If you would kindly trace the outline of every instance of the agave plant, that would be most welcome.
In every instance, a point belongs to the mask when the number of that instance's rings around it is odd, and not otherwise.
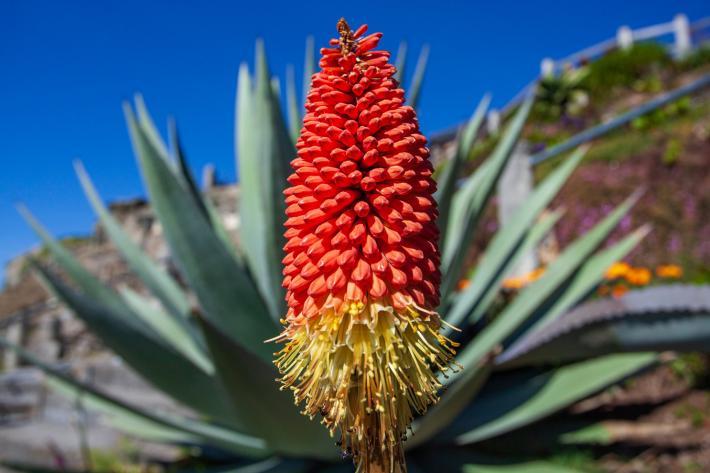
[[[36,271],[55,296],[66,305],[112,350],[152,385],[192,411],[190,416],[151,411],[128,404],[70,376],[4,340],[0,342],[46,372],[51,386],[71,396],[81,396],[85,405],[103,413],[111,424],[130,435],[178,445],[207,445],[227,453],[234,461],[233,472],[352,471],[351,461],[343,458],[327,430],[316,421],[300,414],[289,391],[280,389],[272,354],[280,347],[263,342],[280,336],[287,306],[282,285],[283,231],[286,208],[282,193],[287,186],[289,163],[296,155],[293,120],[301,119],[289,84],[291,128],[287,127],[262,45],[257,45],[255,75],[244,64],[238,72],[236,150],[242,196],[239,246],[233,243],[211,202],[202,195],[191,176],[175,125],[170,125],[168,144],[162,139],[140,98],[126,112],[128,127],[149,197],[184,283],[176,281],[134,243],[104,205],[83,167],[77,163],[78,178],[108,235],[152,297],[129,290],[114,291],[91,274],[23,208],[22,213],[41,238],[66,278],[36,262]],[[500,471],[558,471],[542,462],[525,463],[515,454],[525,447],[525,440],[507,443],[504,457],[496,456],[490,444],[534,424],[548,435],[553,446],[595,437],[604,428],[544,426],[544,419],[583,398],[657,363],[659,350],[705,350],[710,342],[710,288],[681,286],[652,288],[609,301],[586,302],[610,265],[630,252],[649,230],[644,225],[615,244],[602,248],[606,238],[639,197],[634,193],[560,254],[540,278],[519,292],[502,310],[493,310],[504,279],[564,215],[562,209],[544,210],[584,156],[584,150],[575,151],[536,188],[514,217],[497,232],[473,269],[464,265],[476,228],[515,146],[534,100],[530,95],[510,119],[493,154],[470,176],[460,176],[490,101],[485,97],[457,138],[457,152],[440,173],[437,192],[441,280],[438,312],[445,323],[442,336],[460,343],[454,362],[464,369],[440,374],[441,398],[413,420],[406,443],[406,466],[398,461],[360,462],[361,471]],[[351,429],[357,422],[341,422],[324,411],[326,425]],[[404,434],[409,418],[395,418],[396,434]],[[457,281],[470,274],[470,285],[457,291]],[[332,358],[325,347],[313,357]],[[317,402],[305,412],[318,418]],[[346,447],[357,447],[344,431]],[[360,458],[378,455],[358,450]],[[434,370],[435,362],[416,368]],[[339,372],[341,366],[334,362],[327,366]],[[387,443],[388,435],[374,439]]]

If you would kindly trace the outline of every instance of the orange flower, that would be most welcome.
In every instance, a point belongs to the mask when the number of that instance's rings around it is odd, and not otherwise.
[[[614,298],[619,298],[621,297],[629,291],[628,287],[627,287],[622,284],[616,284],[612,289],[611,293]]]
[[[683,270],[680,266],[672,264],[666,265],[661,265],[657,267],[655,271],[657,276],[662,278],[675,279],[681,278],[683,275]]]
[[[506,278],[502,283],[502,288],[512,290],[517,290],[522,288],[535,281],[541,277],[545,272],[545,268],[539,267],[521,276]]]
[[[527,274],[526,279],[529,283],[533,282],[537,280],[544,275],[545,271],[545,267],[539,267]]]
[[[646,285],[650,283],[652,277],[652,273],[649,269],[640,267],[641,268],[632,268],[628,271],[624,277],[628,283],[634,285],[638,286],[642,286]]]
[[[468,279],[463,279],[459,281],[457,287],[459,291],[461,291],[467,288],[470,284],[470,280]]]
[[[610,266],[607,270],[604,277],[608,280],[612,280],[625,277],[631,269],[630,265],[624,262],[616,262]]]
[[[435,371],[449,371],[455,344],[440,333],[441,319],[434,309],[438,306],[440,277],[435,186],[425,137],[420,133],[415,111],[404,103],[404,92],[393,77],[396,70],[388,61],[389,53],[375,49],[382,35],[378,33],[363,37],[366,25],[353,32],[343,19],[337,24],[340,37],[321,50],[320,71],[313,75],[301,133],[296,145],[298,157],[291,162],[294,172],[288,179],[290,186],[285,191],[287,212],[283,286],[287,289],[286,328],[278,340],[287,344],[276,356],[282,383],[293,392],[297,403],[304,403],[306,416],[321,415],[331,434],[340,431],[342,449],[353,454],[359,472],[369,472],[372,464],[389,473],[404,467],[402,441],[415,414],[438,400],[439,381]]]
[[[525,280],[521,277],[511,277],[503,280],[502,285],[504,289],[512,290],[516,290],[521,289],[525,284]]]

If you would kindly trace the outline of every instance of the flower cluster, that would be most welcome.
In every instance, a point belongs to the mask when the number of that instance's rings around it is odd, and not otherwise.
[[[604,277],[606,283],[599,287],[599,295],[606,295],[610,294],[615,297],[619,297],[626,293],[630,286],[645,286],[651,283],[654,275],[650,269],[643,267],[635,267],[625,262],[620,261],[612,264],[606,271]],[[503,290],[514,291],[522,289],[537,280],[545,274],[545,267],[539,267],[529,272],[518,276],[509,277],[503,280],[502,284]],[[658,278],[669,279],[680,279],[683,275],[683,270],[679,265],[667,264],[655,267],[655,274]],[[464,290],[471,282],[467,279],[462,279],[458,285],[458,290]]]
[[[402,441],[415,414],[437,401],[440,384],[436,373],[449,371],[455,344],[440,333],[441,320],[435,310],[439,303],[439,260],[435,185],[425,137],[420,133],[414,109],[405,104],[404,91],[397,85],[388,52],[375,49],[382,35],[378,32],[364,37],[366,25],[352,32],[343,19],[338,23],[339,38],[331,40],[331,47],[321,49],[320,71],[313,75],[304,119],[286,195],[287,213],[283,285],[287,290],[286,328],[278,340],[287,343],[276,357],[283,383],[305,407],[304,413],[312,417],[320,414],[332,434],[339,429],[343,448],[354,456],[359,471],[369,472],[372,464],[387,472],[404,470]]]

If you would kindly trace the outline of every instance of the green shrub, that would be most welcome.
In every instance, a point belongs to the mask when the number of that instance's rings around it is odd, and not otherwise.
[[[602,97],[615,87],[629,87],[639,80],[653,67],[666,65],[670,62],[670,58],[664,46],[656,43],[641,43],[634,45],[630,50],[616,50],[593,62],[589,66],[589,73],[580,84],[585,88],[596,98]]]
[[[663,154],[662,159],[663,164],[670,166],[676,163],[683,151],[683,145],[678,139],[674,138],[669,140],[666,146]]]
[[[710,64],[710,45],[706,45],[708,44],[702,46],[695,50],[684,59],[680,62],[679,67],[683,70],[690,70],[699,68]]]

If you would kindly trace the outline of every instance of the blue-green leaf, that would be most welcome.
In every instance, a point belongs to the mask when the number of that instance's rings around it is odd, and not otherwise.
[[[127,286],[120,289],[121,295],[131,309],[155,331],[165,343],[189,360],[207,374],[214,375],[214,366],[203,350],[197,343],[195,338],[186,325],[179,322],[151,300],[147,299]]]
[[[13,350],[26,361],[40,369],[53,380],[53,385],[61,387],[61,392],[75,397],[80,395],[85,405],[108,415],[119,426],[124,425],[139,427],[160,438],[180,442],[208,443],[237,454],[256,458],[266,456],[269,452],[265,444],[261,439],[246,435],[214,424],[210,424],[199,420],[180,417],[166,413],[157,413],[153,411],[146,411],[128,404],[107,394],[101,392],[92,386],[77,380],[42,361],[30,353],[0,337],[0,345]],[[140,436],[141,430],[131,433]]]
[[[568,246],[565,250],[555,261],[551,263],[542,277],[528,286],[486,327],[460,354],[456,359],[464,366],[474,366],[499,346],[510,335],[517,329],[568,280],[571,275],[575,273],[593,251],[601,244],[616,225],[638,199],[641,194],[635,193],[583,236]]]
[[[429,46],[425,44],[422,48],[419,55],[409,90],[408,101],[409,105],[416,109],[418,105],[421,93],[425,73],[429,54]]]
[[[176,282],[157,266],[126,233],[118,222],[106,208],[84,168],[80,162],[75,161],[75,169],[85,193],[106,232],[123,256],[131,269],[139,276],[141,280],[174,316],[181,319],[185,324],[190,310],[190,306],[186,296]]]
[[[495,188],[496,184],[512,153],[534,100],[534,95],[530,94],[506,129],[499,143],[491,156],[478,170],[475,174],[467,179],[462,187],[456,194],[452,203],[451,215],[446,233],[446,240],[442,241],[442,271],[443,275],[441,291],[443,302],[448,299],[460,277],[466,254],[474,237],[475,228]]]
[[[396,70],[394,77],[394,79],[398,81],[401,87],[405,87],[405,83],[407,59],[407,45],[406,41],[401,41],[398,48],[395,60],[395,64]]]
[[[494,375],[476,399],[450,427],[443,438],[453,438],[456,445],[465,445],[481,441],[510,431],[532,423],[564,408],[627,377],[652,364],[657,359],[655,354],[633,354],[613,355],[569,365],[549,371],[524,370]]]
[[[669,351],[684,352],[697,351],[706,352],[710,350],[710,286],[668,285],[632,291],[619,298],[602,299],[583,304],[522,339],[501,356],[498,361],[506,368],[535,365],[557,364],[614,353],[656,351]]]
[[[470,316],[470,320],[477,321],[487,308],[479,306],[486,291],[497,290],[496,283],[500,284],[507,262],[520,244],[536,218],[548,205],[584,156],[584,150],[580,149],[576,152],[538,186],[533,192],[528,200],[514,213],[509,222],[498,231],[488,246],[478,265],[471,284],[466,288],[453,304],[447,315],[447,320],[454,325],[461,323],[466,316]]]
[[[163,227],[165,236],[178,266],[195,292],[206,316],[222,330],[243,346],[267,360],[271,358],[270,350],[263,345],[263,340],[273,337],[277,332],[277,327],[270,318],[265,304],[246,270],[236,262],[230,251],[215,232],[197,204],[146,137],[141,126],[136,123],[130,108],[126,107],[126,115],[132,139],[154,210]]]
[[[486,111],[490,102],[490,95],[485,95],[481,100],[472,116],[460,134],[457,138],[456,150],[453,157],[446,163],[437,181],[438,188],[435,194],[435,199],[437,200],[439,213],[438,223],[441,233],[440,238],[443,242],[446,238],[445,234],[448,227],[448,220],[452,199],[455,192],[463,165],[469,155],[475,139],[485,116]]]
[[[254,432],[266,440],[271,450],[279,453],[293,455],[307,455],[314,458],[329,459],[337,458],[338,453],[325,428],[318,423],[300,414],[293,402],[293,397],[290,391],[281,389],[277,381],[278,373],[272,363],[264,363],[226,337],[215,327],[206,320],[200,319],[202,328],[220,377],[225,387],[230,394],[236,411],[242,423],[249,426],[249,431]]]
[[[282,287],[281,261],[283,257],[285,208],[283,192],[287,184],[286,179],[290,172],[289,161],[297,156],[281,113],[280,106],[269,84],[270,78],[262,43],[258,41],[256,53],[256,72],[253,88],[248,82],[242,86],[242,82],[249,73],[244,67],[240,71],[240,83],[238,87],[237,116],[237,157],[241,194],[240,211],[242,243],[245,258],[272,317],[275,322],[285,314],[284,291]]]
[[[157,336],[137,329],[126,321],[128,314],[116,311],[91,297],[78,293],[70,288],[48,269],[37,266],[38,274],[51,292],[71,309],[106,346],[120,356],[138,373],[148,382],[178,401],[205,414],[229,422],[232,414],[221,386],[211,377]],[[130,316],[138,317],[131,312]]]

